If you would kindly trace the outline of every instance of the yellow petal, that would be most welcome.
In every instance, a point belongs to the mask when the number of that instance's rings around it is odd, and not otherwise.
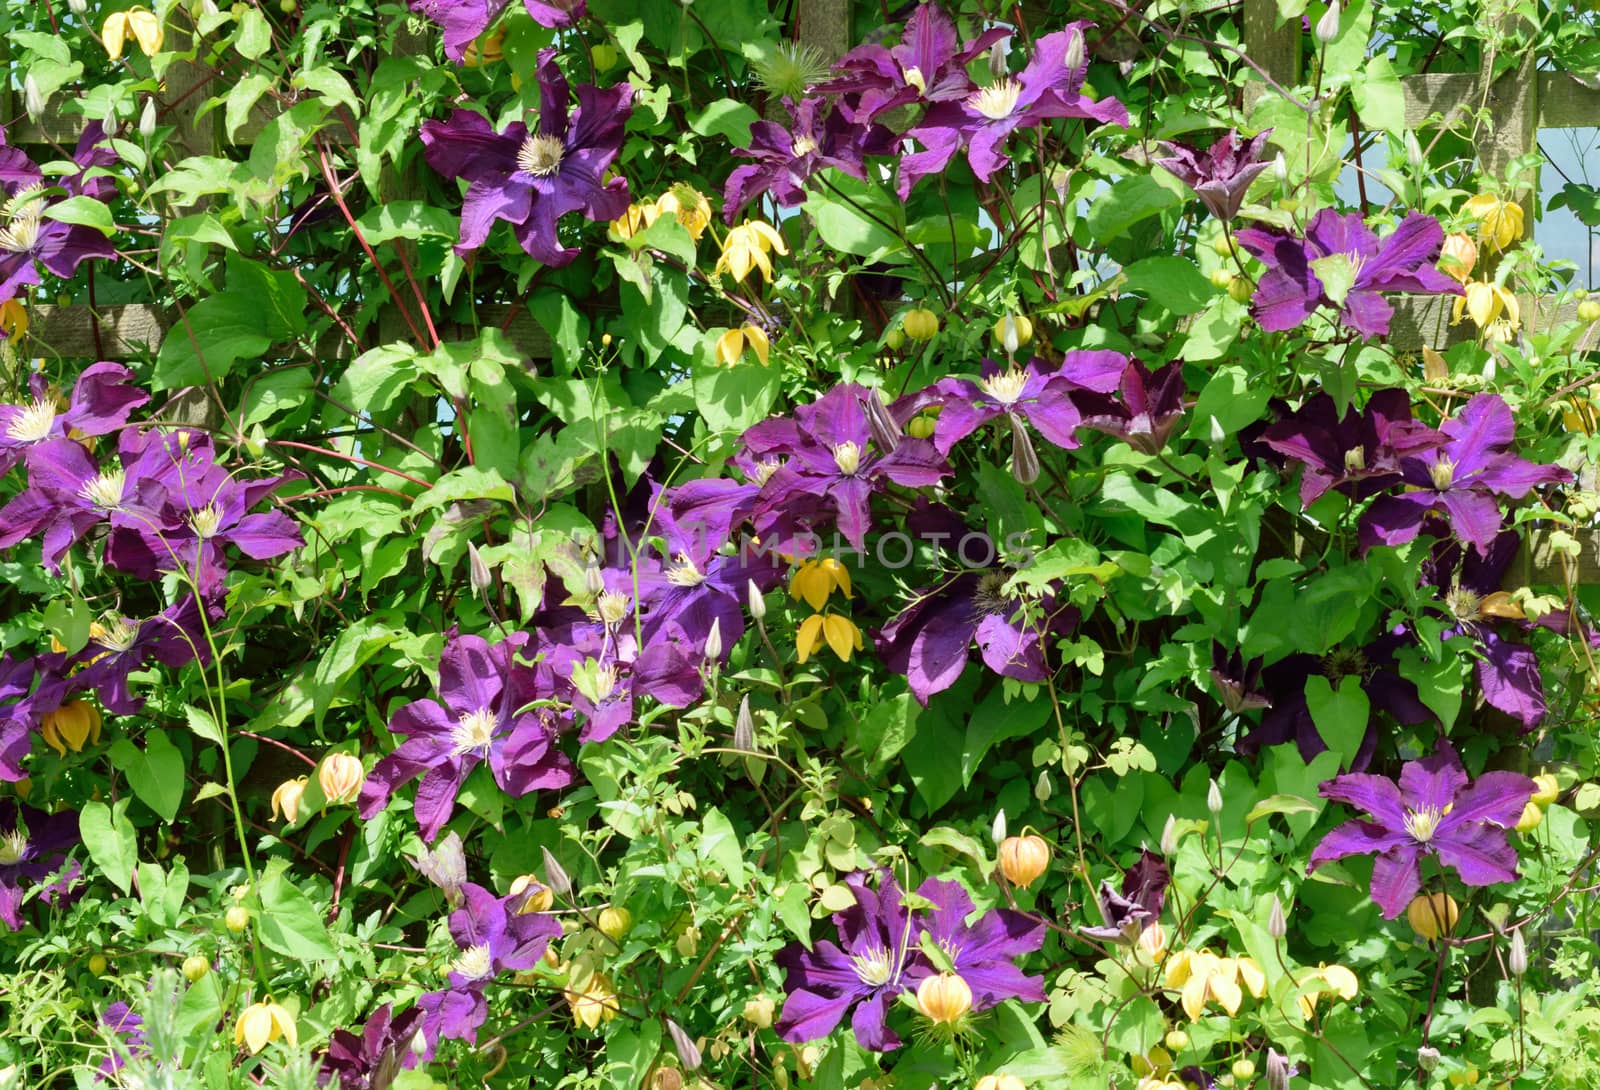
[[[1504,306],[1506,319],[1513,329],[1520,328],[1520,305],[1515,294],[1503,288],[1497,286],[1496,290]]]
[[[257,1053],[269,1043],[273,1036],[274,1024],[273,1017],[266,1004],[257,1003],[246,1009],[240,1017],[236,1027],[235,1044],[243,1043],[251,1054]]]
[[[16,299],[10,299],[0,304],[0,329],[5,332],[8,340],[15,346],[25,336],[29,327],[29,318],[25,307],[21,301]]]
[[[791,579],[790,590],[792,598],[803,599],[815,610],[820,612],[825,605],[831,591],[832,581],[819,562],[814,560],[808,560],[800,566]]]
[[[1328,985],[1328,989],[1345,999],[1352,999],[1358,994],[1359,988],[1358,979],[1352,970],[1340,965],[1324,966],[1320,974]]]
[[[123,12],[117,12],[108,17],[102,27],[102,40],[109,58],[113,61],[120,59],[128,30],[128,15]]]
[[[1230,1015],[1237,1014],[1244,994],[1235,980],[1220,974],[1214,974],[1208,978],[1208,985],[1211,993]]]
[[[135,37],[146,56],[154,57],[160,50],[164,39],[164,31],[160,20],[151,12],[144,9],[136,8],[127,11],[127,20]]]
[[[1181,998],[1181,1005],[1192,1021],[1198,1021],[1203,1012],[1207,996],[1206,977],[1195,975],[1190,977],[1183,987]]]
[[[1303,994],[1296,997],[1296,1001],[1303,1016],[1307,1021],[1311,1020],[1314,1015],[1315,1009],[1315,998],[1314,994]]]
[[[823,632],[829,646],[842,661],[849,661],[853,650],[861,648],[862,644],[860,632],[849,618],[836,614],[827,614],[823,622]]]
[[[1465,205],[1466,212],[1475,219],[1481,220],[1496,209],[1500,202],[1498,198],[1491,194],[1479,194],[1469,199]]]
[[[851,578],[847,567],[836,558],[830,557],[819,561],[819,565],[827,574],[833,586],[837,587],[843,594],[846,599],[853,598]]]
[[[297,1047],[297,1028],[292,1014],[284,1007],[276,1003],[271,1003],[268,1008],[273,1025],[290,1047]]]
[[[738,329],[730,329],[718,339],[715,350],[715,356],[718,363],[727,366],[731,366],[737,362],[744,349],[744,334]]]
[[[1237,962],[1239,978],[1251,995],[1260,999],[1265,993],[1265,979],[1264,974],[1258,963],[1251,957],[1240,957]]]
[[[797,632],[796,641],[797,661],[803,665],[818,645],[823,633],[823,615],[815,614],[803,621]]]
[[[769,359],[770,341],[765,331],[756,325],[746,324],[742,328],[761,364],[766,365]]]
[[[1492,285],[1484,282],[1473,282],[1466,287],[1466,303],[1467,311],[1475,324],[1481,329],[1487,326],[1499,313],[1501,305]]]
[[[769,247],[779,255],[787,255],[788,251],[782,236],[775,228],[763,221],[747,221],[747,226],[751,228],[753,234],[762,241],[760,245],[763,250]]]
[[[1167,986],[1173,988],[1182,987],[1190,977],[1194,954],[1188,950],[1179,950],[1166,960],[1165,981]]]

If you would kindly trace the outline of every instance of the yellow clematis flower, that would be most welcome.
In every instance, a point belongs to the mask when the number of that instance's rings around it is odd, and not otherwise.
[[[42,737],[63,758],[68,750],[77,753],[82,751],[86,745],[99,743],[102,722],[101,713],[92,705],[82,700],[74,700],[66,703],[43,717],[40,728]]]
[[[1464,285],[1476,265],[1478,254],[1478,247],[1468,235],[1457,232],[1447,236],[1442,245],[1439,269]]]
[[[243,1044],[253,1056],[270,1042],[282,1039],[291,1047],[298,1047],[297,1031],[293,1015],[284,1007],[273,1001],[256,1002],[242,1012],[236,1024],[235,1033],[235,1045]]]
[[[759,269],[765,281],[771,282],[773,269],[769,252],[785,255],[789,252],[779,232],[769,224],[759,220],[747,220],[739,226],[731,229],[723,242],[721,255],[714,269],[716,273],[727,272],[738,282],[742,283],[753,269]]]
[[[566,993],[566,998],[576,1022],[592,1030],[602,1024],[614,1020],[621,1009],[611,980],[605,974],[585,968],[582,972],[577,974],[569,984]]]
[[[853,651],[863,650],[863,641],[860,631],[849,618],[836,614],[819,614],[807,618],[801,625],[797,633],[796,642],[799,663],[803,664],[824,640],[840,660],[848,662]]]
[[[20,300],[13,298],[0,303],[0,331],[4,332],[6,339],[13,345],[17,345],[29,330],[29,320],[26,308]]]
[[[834,556],[807,560],[801,563],[791,578],[790,585],[791,597],[797,600],[803,599],[820,613],[834,589],[841,591],[846,599],[853,598],[851,578],[847,567]]]
[[[620,241],[628,239],[645,230],[654,223],[659,213],[656,204],[652,202],[643,204],[631,204],[621,217],[611,223],[608,231],[614,239]]]
[[[1482,281],[1474,281],[1465,285],[1465,295],[1456,298],[1452,313],[1452,324],[1458,324],[1465,312],[1482,331],[1498,320],[1503,320],[1514,332],[1520,325],[1520,307],[1516,295],[1498,284]]]
[[[277,821],[281,810],[284,821],[292,826],[298,819],[298,811],[309,777],[302,776],[282,782],[271,795],[272,818]]]
[[[501,61],[503,57],[503,47],[506,29],[501,25],[468,44],[463,51],[462,64],[466,67],[479,67]]]
[[[1321,963],[1317,969],[1299,983],[1304,985],[1319,981],[1323,985],[1317,991],[1298,995],[1297,1002],[1304,1017],[1309,1020],[1313,1015],[1317,1000],[1323,995],[1335,995],[1346,1000],[1353,999],[1359,992],[1359,982],[1355,974],[1346,967]]]
[[[164,39],[164,29],[160,20],[150,11],[140,6],[109,15],[102,27],[101,37],[109,58],[114,61],[120,59],[125,42],[130,32],[146,57],[153,57],[160,52]]]
[[[719,337],[715,351],[716,359],[719,364],[732,367],[742,356],[747,342],[756,355],[760,363],[764,365],[768,363],[770,351],[770,341],[765,331],[754,324],[747,323],[740,327],[729,330]]]
[[[698,242],[711,222],[712,209],[708,198],[686,182],[675,185],[655,202],[655,208],[658,215],[674,214],[692,239]]]
[[[1465,210],[1478,224],[1479,241],[1491,246],[1494,250],[1503,251],[1523,236],[1525,222],[1525,212],[1517,202],[1505,201],[1492,194],[1479,194],[1466,201]]]
[[[1225,958],[1206,950],[1198,951],[1179,951],[1169,957],[1165,974],[1167,987],[1181,989],[1181,1004],[1192,1021],[1197,1021],[1208,1003],[1215,1001],[1231,1016],[1238,1013],[1245,990],[1258,999],[1265,993],[1265,976],[1258,964],[1251,957]]]

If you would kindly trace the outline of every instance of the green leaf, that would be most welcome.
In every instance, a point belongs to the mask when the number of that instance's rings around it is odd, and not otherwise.
[[[108,753],[113,765],[126,776],[136,796],[168,823],[174,820],[182,800],[185,778],[185,763],[181,753],[160,730],[150,730],[145,733],[145,747],[142,751],[126,738],[118,738],[110,745]]]
[[[125,894],[129,893],[137,855],[135,830],[125,814],[133,799],[125,797],[116,801],[115,810],[98,801],[91,801],[84,804],[80,812],[80,835],[91,859],[112,883]]]
[[[1175,315],[1184,316],[1200,310],[1216,295],[1214,288],[1193,262],[1174,256],[1154,256],[1134,262],[1123,270],[1126,278],[1125,290],[1139,292]]]
[[[514,498],[513,489],[498,472],[470,466],[444,475],[429,490],[418,497],[413,504],[413,512],[418,513],[465,499],[486,499],[509,502]]]
[[[88,196],[74,196],[45,207],[43,213],[45,217],[59,222],[92,227],[109,236],[117,229],[109,207],[106,203]]]
[[[369,210],[358,219],[358,225],[369,244],[374,246],[399,238],[415,240],[428,236],[451,239],[457,238],[459,225],[455,215],[422,201],[391,201]]]
[[[715,863],[735,888],[743,886],[746,880],[745,867],[739,838],[731,822],[716,807],[707,811],[703,819],[700,852],[702,860]]]
[[[46,628],[65,648],[68,653],[75,653],[87,646],[94,617],[94,612],[85,600],[77,598],[59,598],[51,600],[43,612],[43,621]]]
[[[262,375],[246,389],[247,401],[241,405],[242,427],[247,428],[256,423],[263,422],[280,413],[287,412],[304,405],[313,385],[314,377],[310,367],[299,366],[273,371]]]
[[[290,958],[323,960],[335,958],[337,954],[318,909],[286,874],[288,860],[273,859],[262,877],[259,888],[262,911],[257,920],[257,930],[263,945]]]
[[[308,690],[315,709],[314,722],[320,726],[327,711],[332,707],[349,679],[380,650],[406,636],[404,631],[388,626],[376,618],[363,618],[342,631],[319,659]]]
[[[742,431],[765,418],[781,391],[780,375],[773,369],[754,362],[731,367],[703,366],[694,369],[691,381],[696,407],[709,429],[715,432]]]
[[[717,136],[725,139],[736,147],[746,147],[750,141],[751,126],[760,118],[755,110],[745,103],[731,98],[723,98],[712,102],[690,120],[690,128],[697,134],[703,136]]]
[[[1342,307],[1356,280],[1357,270],[1349,254],[1337,253],[1324,257],[1312,259],[1309,263],[1313,272],[1321,282],[1328,299],[1336,306]]]
[[[1209,434],[1212,419],[1216,419],[1224,434],[1233,435],[1261,417],[1272,391],[1271,383],[1251,379],[1241,366],[1230,364],[1216,369],[1201,391],[1194,408],[1190,436],[1203,439]]]
[[[361,102],[344,76],[330,66],[324,65],[299,71],[294,77],[293,84],[316,91],[336,104],[344,106],[355,117],[359,118],[362,113]]]
[[[1401,83],[1388,56],[1382,52],[1367,59],[1359,78],[1353,79],[1351,88],[1359,118],[1368,129],[1400,133],[1405,129],[1405,98]]]
[[[1348,677],[1335,689],[1324,676],[1312,675],[1306,679],[1305,692],[1308,708],[1318,733],[1330,750],[1341,755],[1341,765],[1348,767],[1350,757],[1355,754],[1366,734],[1370,720],[1370,700],[1356,679]]]
[[[1220,358],[1236,341],[1244,324],[1247,307],[1225,294],[1220,294],[1190,324],[1180,352],[1181,358],[1189,362],[1203,362]]]
[[[334,399],[358,412],[368,412],[376,415],[384,412],[408,383],[420,376],[415,349],[407,344],[391,344],[370,349],[354,360],[344,372],[334,390]]]
[[[202,300],[188,309],[176,326],[165,335],[152,375],[152,385],[157,391],[199,385],[226,377],[241,359],[260,359],[274,343],[265,330],[261,302],[242,295],[224,292]]]
[[[869,772],[874,774],[882,771],[916,737],[918,720],[923,708],[907,690],[892,697],[875,701],[854,736],[854,742],[867,759]]]
[[[261,73],[250,73],[243,76],[229,91],[225,100],[224,123],[229,142],[236,140],[239,131],[249,120],[255,106],[267,89],[273,85],[275,78]]]
[[[1103,245],[1120,237],[1140,221],[1183,203],[1189,191],[1172,176],[1162,171],[1159,175],[1145,174],[1121,179],[1091,203],[1087,219],[1087,227],[1095,240]]]
[[[242,16],[239,29],[235,39],[235,47],[240,54],[247,59],[252,60],[259,58],[271,47],[272,34],[270,25],[260,10],[254,7],[246,7]]]
[[[1446,644],[1438,662],[1431,662],[1414,652],[1400,655],[1398,663],[1400,676],[1416,684],[1419,698],[1426,707],[1435,714],[1447,732],[1455,723],[1460,711],[1463,699],[1465,662]]]
[[[1246,824],[1252,823],[1269,814],[1294,814],[1320,811],[1321,807],[1316,803],[1296,795],[1286,794],[1276,794],[1259,801],[1246,815]]]

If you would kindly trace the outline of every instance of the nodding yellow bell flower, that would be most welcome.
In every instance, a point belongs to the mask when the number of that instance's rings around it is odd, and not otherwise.
[[[586,969],[571,980],[566,991],[566,998],[576,1022],[592,1030],[615,1019],[620,1010],[618,999],[611,981],[604,973]]]
[[[1214,1000],[1231,1016],[1238,1013],[1245,989],[1254,997],[1261,998],[1265,992],[1265,976],[1257,963],[1250,957],[1224,958],[1206,950],[1196,951],[1179,951],[1168,958],[1165,976],[1167,987],[1181,989],[1181,1004],[1192,1021],[1198,1021],[1206,1005]]]
[[[694,241],[698,242],[711,222],[712,210],[709,200],[705,195],[686,183],[678,183],[654,202],[657,215],[673,214]]]
[[[360,794],[366,778],[365,770],[359,757],[349,753],[337,752],[325,757],[317,772],[320,786],[327,802],[332,805],[350,804],[356,801]]]
[[[796,600],[803,599],[815,610],[821,612],[832,592],[837,588],[847,600],[853,597],[851,578],[847,567],[835,557],[823,557],[803,561],[790,579],[790,596]]]
[[[272,815],[274,820],[279,819],[280,811],[286,824],[294,824],[298,818],[298,811],[309,777],[302,776],[281,783],[274,791],[271,797]]]
[[[13,298],[0,303],[0,331],[4,332],[6,340],[13,345],[18,344],[28,331],[29,320],[25,306],[20,300]]]
[[[92,705],[80,699],[66,703],[43,717],[40,730],[44,740],[63,758],[68,750],[77,753],[82,751],[86,745],[99,743],[102,722],[101,713]]]
[[[765,331],[755,324],[747,323],[740,327],[729,330],[720,336],[717,342],[715,352],[717,363],[726,366],[733,366],[742,358],[747,340],[761,364],[766,365],[769,359],[770,341]]]
[[[957,973],[941,972],[924,978],[916,992],[916,1001],[919,1009],[924,1016],[937,1025],[950,1025],[956,1023],[971,1009],[973,996],[970,986]]]
[[[466,67],[478,67],[503,60],[503,45],[505,34],[504,26],[500,25],[494,30],[469,43],[463,51],[462,64]]]
[[[1547,773],[1542,773],[1532,777],[1537,789],[1529,800],[1541,806],[1548,806],[1554,803],[1560,796],[1561,791],[1559,782],[1553,774]]]
[[[1503,251],[1523,236],[1526,215],[1519,203],[1503,200],[1492,194],[1479,194],[1466,201],[1465,210],[1478,224],[1478,239],[1498,251]]]
[[[609,232],[613,238],[619,241],[626,240],[645,230],[654,223],[659,213],[656,204],[652,202],[644,204],[631,204],[620,218],[611,222]]]
[[[1302,994],[1297,997],[1298,1007],[1307,1020],[1312,1019],[1318,999],[1325,995],[1335,995],[1346,1000],[1353,999],[1359,992],[1359,982],[1354,973],[1346,967],[1321,963],[1317,969],[1299,983],[1304,986],[1315,982],[1322,985],[1315,991]]]
[[[1513,331],[1520,326],[1520,306],[1515,295],[1500,285],[1484,281],[1473,281],[1465,285],[1465,295],[1456,298],[1452,313],[1452,324],[1458,324],[1465,312],[1480,330],[1486,329],[1498,320],[1503,320]]]
[[[825,614],[817,613],[808,618],[801,624],[796,637],[797,661],[803,665],[824,640],[840,660],[849,662],[853,651],[863,650],[863,641],[860,631],[849,618],[836,614]]]
[[[714,269],[715,273],[727,272],[738,282],[742,283],[754,269],[759,269],[765,281],[772,281],[773,268],[769,252],[785,255],[789,252],[779,231],[761,220],[748,220],[730,230],[723,242],[721,255]]]
[[[253,1004],[241,1013],[236,1024],[234,1037],[236,1045],[243,1044],[253,1056],[270,1042],[282,1039],[291,1047],[297,1047],[298,1043],[296,1025],[292,1014],[282,1006],[270,1000]]]
[[[134,7],[124,11],[116,12],[107,17],[103,25],[101,35],[104,46],[111,60],[116,61],[122,54],[124,44],[130,32],[146,57],[153,57],[160,52],[164,39],[164,29],[160,20],[150,10],[140,7]]]
[[[1439,269],[1465,286],[1477,262],[1478,252],[1477,246],[1467,234],[1457,232],[1447,236],[1442,245]]]

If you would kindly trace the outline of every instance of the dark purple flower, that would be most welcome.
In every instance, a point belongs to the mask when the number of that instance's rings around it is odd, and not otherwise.
[[[99,436],[123,427],[132,411],[149,401],[148,394],[130,385],[133,375],[129,369],[117,363],[101,362],[88,367],[77,380],[65,411],[43,376],[35,373],[30,380],[31,401],[22,405],[0,405],[0,473],[8,471],[31,446],[50,440],[64,438],[71,431],[83,436]]]
[[[836,516],[838,528],[856,549],[862,549],[869,520],[869,497],[886,481],[917,488],[935,484],[948,471],[945,461],[927,440],[902,437],[892,451],[882,452],[869,445],[871,429],[864,398],[877,396],[875,391],[856,384],[840,384],[814,403],[797,409],[793,419],[770,420],[751,427],[743,436],[744,449],[753,456],[782,455],[788,460],[768,478],[755,511],[758,535],[767,536],[760,523],[764,513],[783,513],[799,494],[825,500]]]
[[[419,996],[415,1009],[424,1013],[420,1031],[423,1035],[425,1047],[418,1057],[421,1062],[432,1061],[441,1040],[460,1040],[475,1044],[478,1030],[487,1020],[489,1010],[482,986],[462,988],[450,987]]]
[[[950,961],[953,970],[971,988],[973,1010],[982,1012],[1011,997],[1037,1003],[1044,1001],[1043,976],[1026,976],[1014,963],[1015,957],[1040,950],[1047,932],[1042,920],[1016,911],[1004,909],[988,911],[969,924],[976,907],[966,889],[956,881],[928,879],[918,887],[917,894],[933,903],[922,924],[925,933]],[[921,979],[940,971],[924,959],[909,964],[905,975],[909,985],[915,986]]]
[[[1033,56],[1019,75],[1003,77],[959,101],[934,104],[922,120],[905,134],[926,148],[901,160],[899,194],[904,200],[918,179],[943,170],[959,148],[966,146],[968,163],[979,180],[987,182],[1010,161],[1001,148],[1016,128],[1038,126],[1051,118],[1081,118],[1127,126],[1127,109],[1116,99],[1092,100],[1081,95],[1088,64],[1083,32],[1086,23],[1073,23],[1063,30],[1037,39]]]
[[[1227,654],[1220,644],[1213,644],[1211,676],[1218,689],[1224,707],[1234,715],[1244,711],[1271,707],[1271,700],[1261,689],[1262,660],[1258,658],[1246,663],[1238,649]]]
[[[766,120],[753,123],[749,148],[735,149],[733,155],[753,162],[737,167],[729,176],[724,189],[724,219],[730,225],[751,201],[770,192],[781,207],[794,207],[806,201],[805,183],[818,171],[830,167],[865,181],[864,156],[889,154],[895,143],[894,135],[878,124],[852,124],[825,99],[812,97],[797,104],[784,100],[793,120],[790,129]]]
[[[1461,285],[1435,268],[1444,234],[1437,220],[1423,213],[1410,212],[1394,231],[1380,240],[1355,213],[1341,214],[1330,208],[1317,213],[1302,239],[1275,228],[1247,228],[1235,233],[1241,245],[1268,266],[1253,295],[1251,311],[1265,331],[1294,329],[1323,303],[1337,308],[1343,324],[1367,336],[1387,335],[1394,308],[1381,296],[1385,292],[1462,294]]]
[[[39,899],[53,904],[64,898],[79,879],[82,870],[77,862],[68,860],[67,852],[79,843],[78,814],[72,811],[50,814],[6,800],[0,800],[0,919],[12,931],[22,928],[21,907],[28,889],[37,889]]]
[[[530,893],[523,893],[502,898],[471,882],[462,885],[463,904],[449,916],[449,929],[461,952],[450,964],[449,979],[452,987],[461,988],[484,984],[502,973],[532,969],[543,955],[551,939],[561,936],[562,926],[552,917],[543,913],[522,911]]]
[[[1105,925],[1080,928],[1084,934],[1107,941],[1134,943],[1146,927],[1159,921],[1170,879],[1170,871],[1161,858],[1144,849],[1139,860],[1124,873],[1120,892],[1107,881],[1102,883],[1098,901]]]
[[[1121,438],[1137,449],[1152,456],[1160,453],[1184,412],[1183,398],[1186,391],[1181,361],[1174,361],[1152,373],[1141,360],[1133,359],[1124,371],[1117,396],[1086,390],[1073,391],[1073,399],[1081,414],[1082,426]]]
[[[391,1004],[383,1004],[369,1016],[359,1035],[343,1028],[332,1032],[318,1075],[319,1086],[325,1086],[337,1078],[341,1090],[386,1090],[400,1070],[416,1066],[417,1058],[409,1047],[426,1013],[416,1006],[397,1016],[393,1015]]]
[[[132,1059],[148,1054],[148,1038],[144,1030],[144,1022],[138,1014],[134,1013],[126,1002],[119,1001],[109,1005],[100,1016],[100,1026],[108,1035],[114,1035],[117,1039],[110,1054],[99,1064],[96,1082],[113,1077]]]
[[[1320,794],[1364,811],[1372,820],[1352,820],[1331,831],[1312,853],[1309,870],[1353,854],[1376,854],[1370,892],[1387,920],[1397,918],[1422,888],[1421,861],[1424,856],[1436,856],[1441,864],[1455,869],[1465,884],[1481,887],[1517,878],[1517,853],[1508,841],[1508,830],[1515,826],[1536,786],[1529,777],[1510,771],[1490,771],[1471,783],[1453,746],[1441,739],[1432,757],[1404,763],[1398,782],[1381,776],[1362,773],[1345,774],[1322,784]]]
[[[520,246],[530,255],[549,265],[566,265],[581,251],[561,246],[557,223],[567,213],[580,212],[589,220],[605,222],[621,217],[629,205],[629,189],[625,178],[604,178],[619,153],[631,107],[632,87],[626,82],[604,90],[588,83],[577,88],[578,110],[569,114],[569,86],[556,61],[556,50],[539,52],[540,115],[537,129],[532,132],[520,121],[497,134],[484,116],[468,110],[455,110],[447,122],[425,121],[421,132],[427,162],[445,178],[468,180],[457,253],[465,255],[483,246],[496,219],[513,223]]]
[[[61,560],[78,541],[122,511],[134,494],[128,478],[128,468],[143,445],[143,436],[134,428],[125,428],[120,436],[118,461],[98,464],[85,446],[70,438],[49,439],[28,447],[23,458],[28,468],[28,487],[0,510],[0,548],[8,548],[25,539],[41,535],[44,566],[53,573],[59,572]]]
[[[1412,419],[1409,395],[1402,389],[1384,389],[1375,393],[1361,412],[1350,407],[1339,417],[1333,398],[1322,392],[1307,400],[1299,409],[1267,427],[1260,440],[1271,449],[1300,463],[1303,467],[1300,485],[1301,502],[1307,508],[1330,489],[1336,489],[1356,500],[1366,499],[1401,482],[1401,458],[1444,444],[1445,436]]]
[[[908,968],[924,959],[918,947],[920,927],[903,904],[903,893],[890,874],[884,872],[877,892],[868,887],[866,875],[858,871],[845,879],[857,903],[832,917],[841,942],[818,941],[810,951],[797,942],[779,951],[774,960],[785,970],[786,1000],[775,1027],[783,1040],[799,1043],[826,1037],[849,1012],[852,1028],[861,1047],[880,1052],[900,1047],[901,1039],[885,1024],[890,1004],[909,987]]]
[[[90,640],[86,647],[67,660],[68,675],[64,695],[93,690],[109,712],[122,715],[135,714],[144,707],[144,698],[133,696],[128,687],[129,675],[154,661],[175,669],[195,660],[206,666],[210,661],[210,650],[201,613],[201,602],[191,593],[152,617],[137,619],[109,613],[92,627]]]
[[[1043,359],[1034,358],[1023,367],[1005,367],[984,358],[979,381],[951,376],[937,381],[932,397],[926,391],[918,396],[920,404],[942,404],[932,439],[938,452],[945,455],[961,440],[988,421],[1008,415],[1016,428],[1018,420],[1025,420],[1055,446],[1071,450],[1079,445],[1074,432],[1082,418],[1070,395],[1076,389],[1107,394],[1117,389],[1128,365],[1128,357],[1115,351],[1069,351],[1053,370]]]
[[[1360,541],[1363,550],[1377,544],[1398,545],[1414,540],[1430,512],[1445,518],[1457,538],[1486,554],[1502,524],[1499,496],[1519,500],[1538,484],[1570,482],[1573,475],[1561,467],[1530,462],[1510,452],[1515,430],[1512,412],[1497,394],[1480,394],[1472,398],[1455,417],[1440,426],[1445,442],[1400,459],[1400,478],[1416,490],[1378,498],[1361,518]]]
[[[4,131],[0,128],[0,302],[16,297],[20,288],[41,283],[36,262],[61,279],[70,279],[84,260],[116,257],[116,249],[100,230],[93,227],[56,221],[44,215],[50,206],[67,196],[80,195],[105,199],[114,187],[108,178],[84,179],[83,174],[63,180],[48,179],[22,150],[4,143]],[[94,149],[95,139],[89,148],[79,145],[80,166],[101,165],[104,149]],[[104,136],[97,122],[84,133],[84,140]]]
[[[1154,164],[1163,167],[1191,188],[1214,216],[1225,223],[1231,222],[1237,215],[1249,185],[1270,165],[1262,156],[1271,128],[1263,131],[1247,141],[1241,141],[1236,129],[1231,129],[1204,151],[1183,143],[1162,142],[1170,157],[1151,160]]]
[[[368,819],[383,809],[395,788],[421,775],[414,810],[424,840],[432,842],[453,811],[457,795],[471,770],[486,759],[498,786],[514,797],[571,783],[572,775],[568,760],[555,747],[545,708],[518,714],[523,707],[538,697],[532,671],[515,660],[528,639],[524,633],[515,633],[493,647],[476,635],[449,638],[441,655],[437,700],[426,699],[406,705],[395,714],[389,729],[407,739],[373,768],[361,792],[360,815]]]
[[[1452,539],[1437,541],[1423,569],[1423,583],[1439,589],[1445,611],[1457,624],[1440,634],[1442,639],[1465,634],[1479,649],[1476,673],[1485,702],[1519,720],[1525,732],[1535,729],[1543,720],[1547,709],[1538,657],[1530,645],[1509,638],[1493,624],[1528,627],[1520,610],[1502,589],[1506,573],[1522,544],[1518,532],[1509,529],[1495,536],[1486,554],[1464,550]]]
[[[508,5],[509,0],[408,0],[411,10],[426,17],[441,28],[446,56],[459,64],[463,61],[466,49],[487,30]],[[548,28],[560,28],[570,25],[586,13],[586,0],[524,0],[524,6],[536,23]]]
[[[1010,28],[991,28],[966,45],[960,44],[956,26],[936,3],[923,3],[910,15],[897,45],[888,47],[875,43],[862,44],[835,63],[835,78],[817,86],[818,93],[844,96],[840,106],[851,119],[864,124],[890,109],[909,104],[949,102],[966,98],[976,90],[966,70],[972,60],[1011,33]]]

